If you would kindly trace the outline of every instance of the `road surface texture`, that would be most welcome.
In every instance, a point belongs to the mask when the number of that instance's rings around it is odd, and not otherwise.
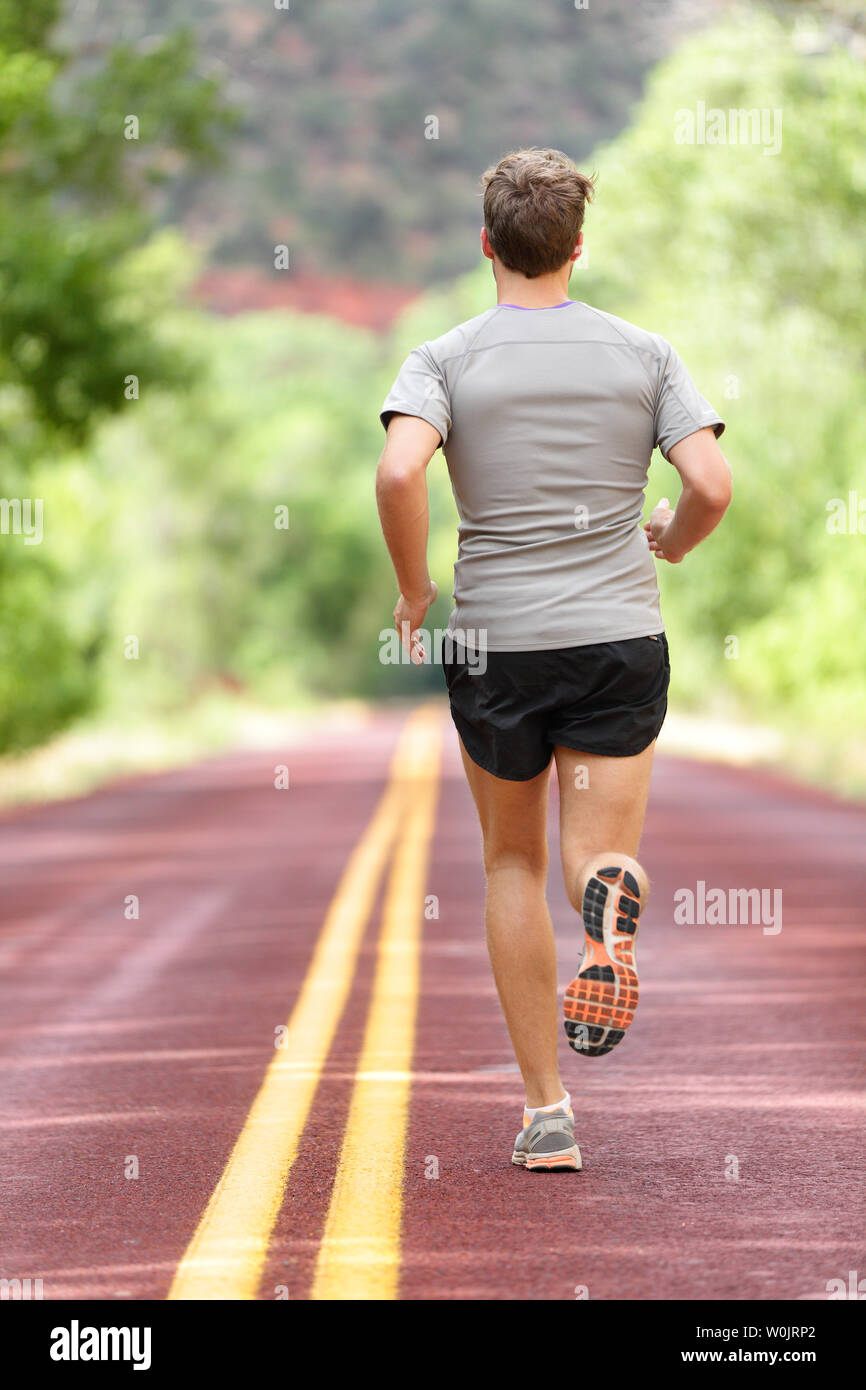
[[[585,1165],[581,1174],[530,1174],[509,1163],[524,1099],[486,962],[479,832],[444,703],[385,712],[289,749],[222,756],[188,769],[115,783],[87,797],[7,814],[0,825],[2,885],[0,1076],[0,1277],[41,1280],[45,1299],[826,1299],[828,1281],[866,1273],[863,1228],[865,809],[761,772],[658,756],[641,856],[654,882],[639,941],[641,1001],[631,1033],[608,1057],[583,1058],[561,1045]],[[552,782],[550,904],[558,935],[562,985],[574,974],[582,939],[559,875],[555,777]],[[716,890],[764,889],[764,918],[743,894],[736,924],[677,920]]]

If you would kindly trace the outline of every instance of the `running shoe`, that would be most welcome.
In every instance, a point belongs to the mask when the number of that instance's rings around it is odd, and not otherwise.
[[[597,871],[588,881],[584,894],[582,912],[586,936],[586,946],[579,973],[566,989],[563,1006],[568,1043],[577,1052],[590,1056],[604,1055],[620,1042],[633,1019],[638,1000],[638,980],[634,957],[640,907],[638,883],[631,872],[615,865]]]
[[[513,1164],[535,1171],[580,1170],[582,1166],[580,1151],[574,1139],[574,1116],[572,1110],[561,1109],[540,1113],[516,1136],[512,1158]]]

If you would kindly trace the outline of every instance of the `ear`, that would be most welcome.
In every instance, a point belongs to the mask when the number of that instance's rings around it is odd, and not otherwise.
[[[570,258],[572,263],[578,259],[581,253],[583,246],[583,234],[581,230],[578,236],[575,246],[574,252]]]
[[[490,260],[494,260],[495,254],[489,240],[486,226],[481,228],[481,247],[483,255]]]

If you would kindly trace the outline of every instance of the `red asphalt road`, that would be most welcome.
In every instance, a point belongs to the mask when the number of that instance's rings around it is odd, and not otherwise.
[[[407,1299],[573,1299],[582,1287],[591,1299],[825,1298],[827,1280],[866,1270],[862,1168],[866,810],[766,774],[658,756],[641,856],[655,883],[640,938],[641,1004],[631,1033],[611,1055],[587,1060],[561,1047],[585,1164],[582,1174],[529,1174],[509,1164],[523,1097],[485,957],[479,833],[444,703],[446,730],[441,787],[427,891],[440,897],[440,919],[424,922],[421,990],[405,1175],[401,1297]],[[45,1299],[162,1299],[234,1144],[305,975],[323,918],[347,859],[379,799],[404,713],[386,712],[361,731],[341,730],[290,751],[227,755],[189,769],[117,783],[87,797],[12,814],[1,822],[0,1031],[0,1278],[42,1278]],[[342,1138],[369,999],[379,915],[372,913],[350,1001],[293,1167],[259,1291],[263,1299],[285,1284],[293,1299],[307,1296]],[[709,886],[782,889],[783,929],[777,936],[753,926],[675,926],[673,893],[700,880]],[[573,975],[581,937],[560,882],[552,785],[550,904],[559,937],[561,982]],[[274,790],[274,765],[288,761],[292,789]],[[140,898],[139,920],[123,915],[130,893]],[[129,1155],[139,1160],[138,1180],[123,1176]],[[435,1156],[440,1176],[424,1177]]]

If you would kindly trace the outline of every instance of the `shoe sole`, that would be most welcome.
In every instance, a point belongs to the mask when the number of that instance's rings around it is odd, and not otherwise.
[[[599,870],[589,879],[584,894],[582,912],[586,935],[586,951],[582,968],[566,989],[563,1005],[566,1032],[570,1046],[582,1055],[597,1056],[606,1054],[620,1041],[633,1020],[638,1001],[639,986],[634,956],[640,908],[639,887],[633,874],[615,865]]]
[[[578,1147],[575,1145],[568,1150],[562,1151],[554,1155],[549,1155],[534,1157],[515,1151],[512,1156],[512,1164],[523,1167],[530,1171],[580,1171],[582,1167],[582,1158]]]

